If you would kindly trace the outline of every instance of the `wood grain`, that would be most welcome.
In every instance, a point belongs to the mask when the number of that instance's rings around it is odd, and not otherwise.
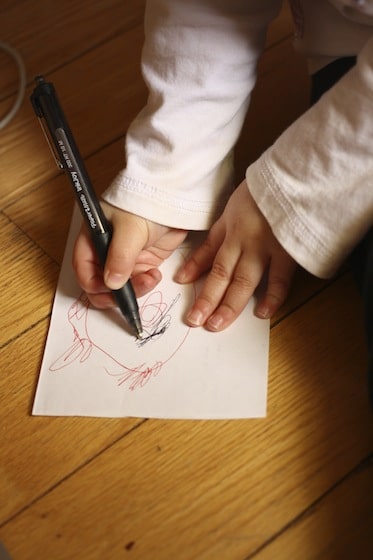
[[[3,0],[1,4],[1,40],[8,43],[18,50],[24,60],[29,83],[38,73],[49,74],[54,70],[61,67],[78,58],[84,53],[99,48],[102,43],[119,34],[125,34],[127,30],[142,23],[144,8],[144,0],[106,0],[105,3],[82,0],[73,3],[59,2],[52,0],[39,0],[37,5],[31,0],[12,0],[6,7]],[[0,99],[15,93],[17,86],[17,78],[8,58],[0,57]]]
[[[34,417],[30,416],[48,325],[46,318],[7,345],[6,355],[2,360],[3,373],[0,379],[0,392],[2,399],[0,442],[1,455],[0,472],[0,526],[37,499],[44,495],[71,475],[83,465],[87,464],[137,425],[143,420],[129,419],[62,418]]]
[[[83,157],[88,155],[123,135],[130,121],[140,109],[145,99],[145,88],[140,77],[139,62],[142,29],[138,26],[127,33],[104,44],[98,52],[92,51],[47,77],[55,84],[63,103],[64,109]],[[57,169],[51,160],[51,156],[28,99],[10,127],[4,130],[1,146],[1,156],[4,167],[0,171],[0,178],[4,186],[0,195],[0,201],[3,205],[56,175]],[[86,75],[87,79],[82,82],[81,75]],[[31,93],[32,87],[27,91],[27,97]],[[3,175],[6,169],[7,181]],[[0,113],[3,106],[0,102]]]
[[[372,460],[363,464],[350,476],[340,482],[329,492],[318,501],[303,515],[293,523],[255,556],[255,560],[285,560],[296,557],[300,550],[305,550],[307,559],[312,560],[323,560],[359,558],[359,560],[370,560],[373,549],[373,537],[372,526],[373,522],[372,501],[371,497],[373,493],[373,470]]]
[[[269,406],[267,419],[231,422],[148,421],[114,444],[37,500],[3,527],[1,533],[5,543],[16,557],[27,559],[44,554],[55,559],[120,557],[128,543],[135,543],[131,549],[133,558],[236,558],[246,558],[302,514],[372,451],[372,432],[366,400],[363,344],[356,338],[353,345],[343,345],[338,353],[329,351],[340,343],[346,323],[359,332],[355,309],[357,300],[350,297],[347,305],[340,305],[352,288],[347,276],[336,291],[332,286],[318,296],[317,306],[313,301],[273,329],[274,341],[271,351]],[[27,530],[33,535],[33,549],[17,538]],[[337,539],[339,527],[330,527],[329,540]],[[315,541],[313,551],[322,550],[326,542]],[[372,494],[365,501],[364,508],[372,507]],[[303,318],[305,311],[308,316],[305,330]],[[72,435],[65,433],[67,447]],[[328,326],[322,318],[326,316],[331,318]],[[300,324],[305,332],[300,336]]]
[[[31,409],[48,328],[50,311],[70,220],[73,200],[65,177],[57,172],[26,96],[18,117],[2,133],[0,139],[0,239],[1,317],[0,398],[0,538],[14,560],[94,560],[131,558],[145,560],[252,560],[280,559],[329,560],[370,559],[373,555],[371,531],[373,504],[371,463],[373,435],[365,372],[367,359],[362,328],[361,303],[348,269],[326,283],[298,270],[288,302],[272,321],[267,418],[259,420],[221,421],[169,421],[129,418],[119,419],[31,417]],[[1,39],[12,43],[26,59],[29,95],[32,77],[41,70],[55,83],[97,191],[102,192],[124,164],[123,138],[129,123],[144,103],[146,93],[139,67],[142,44],[144,0],[99,2],[95,0],[59,3],[54,0],[4,0],[0,4]],[[308,78],[303,60],[292,51],[292,26],[289,9],[285,3],[277,20],[270,26],[265,52],[258,69],[258,81],[237,150],[237,180],[242,178],[246,165],[258,156],[308,105]],[[0,115],[13,100],[16,89],[16,75],[10,61],[0,55]]]
[[[0,252],[0,269],[2,273],[0,300],[1,316],[0,346],[18,335],[31,326],[47,316],[50,310],[53,299],[58,270],[56,265],[47,255],[31,242],[29,238],[18,228],[0,214],[0,246],[8,249]]]

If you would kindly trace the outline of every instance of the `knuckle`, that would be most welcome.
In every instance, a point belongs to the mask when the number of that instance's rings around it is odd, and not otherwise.
[[[220,261],[215,261],[212,266],[210,273],[211,276],[220,281],[227,282],[230,280],[230,274],[226,267],[225,268],[224,264],[219,262]]]
[[[249,293],[253,292],[256,288],[257,286],[257,282],[256,282],[250,277],[246,275],[240,274],[235,274],[234,279],[233,277],[232,285],[237,289],[242,292]]]
[[[222,306],[223,309],[225,309],[224,315],[225,315],[226,320],[230,320],[231,318],[236,316],[241,310],[242,306],[234,305],[232,302],[226,301]]]
[[[223,317],[226,324],[230,324],[237,317],[238,317],[245,307],[249,298],[240,299],[234,298],[226,298],[222,303],[220,307],[220,312]]]
[[[86,278],[82,278],[79,282],[80,286],[84,292],[85,292],[90,295],[100,294],[103,291],[100,288],[103,283],[103,281],[102,277],[95,276],[97,277]]]
[[[267,294],[280,300],[284,298],[288,292],[290,283],[286,278],[279,276],[274,276],[270,281],[267,288]]]
[[[110,269],[116,268],[120,269],[123,265],[125,263],[129,260],[130,256],[130,255],[129,251],[121,250],[115,247],[113,247],[108,255],[107,261],[109,261],[110,267]]]
[[[201,247],[205,252],[209,252],[214,251],[216,242],[215,243],[214,237],[212,233],[213,233],[214,225],[211,230],[207,236],[203,241],[201,245]]]
[[[197,267],[201,266],[202,263],[210,261],[211,257],[214,253],[214,248],[213,243],[209,235],[199,247],[191,256],[190,261]]]
[[[290,283],[290,279],[287,278],[283,276],[277,275],[276,275],[272,277],[270,282],[271,286],[280,289],[280,290],[287,289]]]
[[[97,309],[108,309],[114,307],[114,302],[112,298],[111,294],[91,294],[87,293],[87,296],[93,306]]]
[[[104,285],[103,275],[101,269],[97,266],[92,269],[88,270],[84,268],[77,266],[75,273],[76,279],[78,283],[82,290],[88,294],[102,293]]]

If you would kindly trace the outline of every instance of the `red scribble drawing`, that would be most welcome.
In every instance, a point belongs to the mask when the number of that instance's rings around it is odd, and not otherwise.
[[[83,292],[68,309],[67,319],[72,329],[73,342],[49,367],[49,371],[54,372],[60,371],[73,363],[83,363],[90,359],[95,366],[101,368],[108,375],[115,378],[118,386],[126,385],[131,391],[143,386],[159,374],[165,364],[169,362],[182,346],[187,338],[190,331],[190,327],[183,328],[181,337],[171,344],[167,345],[166,355],[150,363],[143,362],[132,366],[125,365],[110,352],[101,347],[95,342],[90,334],[89,319],[91,312],[90,302]],[[154,345],[166,332],[172,324],[172,313],[182,298],[179,292],[168,304],[164,299],[163,294],[159,289],[150,293],[142,302],[140,306],[140,313],[143,326],[143,340],[132,338],[130,343],[135,344],[138,349],[146,345]],[[195,290],[193,285],[194,298]]]

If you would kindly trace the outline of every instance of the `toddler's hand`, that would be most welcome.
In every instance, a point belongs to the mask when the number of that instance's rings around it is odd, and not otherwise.
[[[121,288],[130,276],[137,298],[154,288],[161,279],[161,274],[157,267],[186,239],[187,231],[169,228],[116,208],[106,203],[102,203],[105,214],[113,226],[113,234],[103,274],[95,251],[85,226],[82,227],[75,244],[73,256],[73,266],[78,282],[87,295],[94,306],[102,309],[115,306],[110,290]]]
[[[209,271],[200,293],[186,319],[191,326],[203,326],[212,331],[220,331],[229,326],[239,315],[262,280],[266,279],[265,291],[256,304],[255,313],[260,318],[270,318],[282,304],[287,295],[296,263],[286,252],[275,238],[268,223],[253,199],[244,180],[232,195],[222,215],[212,227],[205,241],[191,256],[178,272],[175,279],[181,283],[193,282],[205,272]]]

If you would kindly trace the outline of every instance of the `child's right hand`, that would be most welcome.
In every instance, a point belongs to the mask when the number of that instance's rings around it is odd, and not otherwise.
[[[114,303],[110,290],[121,288],[130,277],[137,297],[143,295],[153,289],[161,279],[161,274],[157,267],[184,241],[187,231],[164,226],[114,207],[106,203],[102,203],[105,214],[113,226],[113,234],[103,274],[95,251],[85,226],[82,227],[75,244],[73,256],[73,266],[78,282],[87,295],[92,304],[97,308],[103,309],[113,307]]]

